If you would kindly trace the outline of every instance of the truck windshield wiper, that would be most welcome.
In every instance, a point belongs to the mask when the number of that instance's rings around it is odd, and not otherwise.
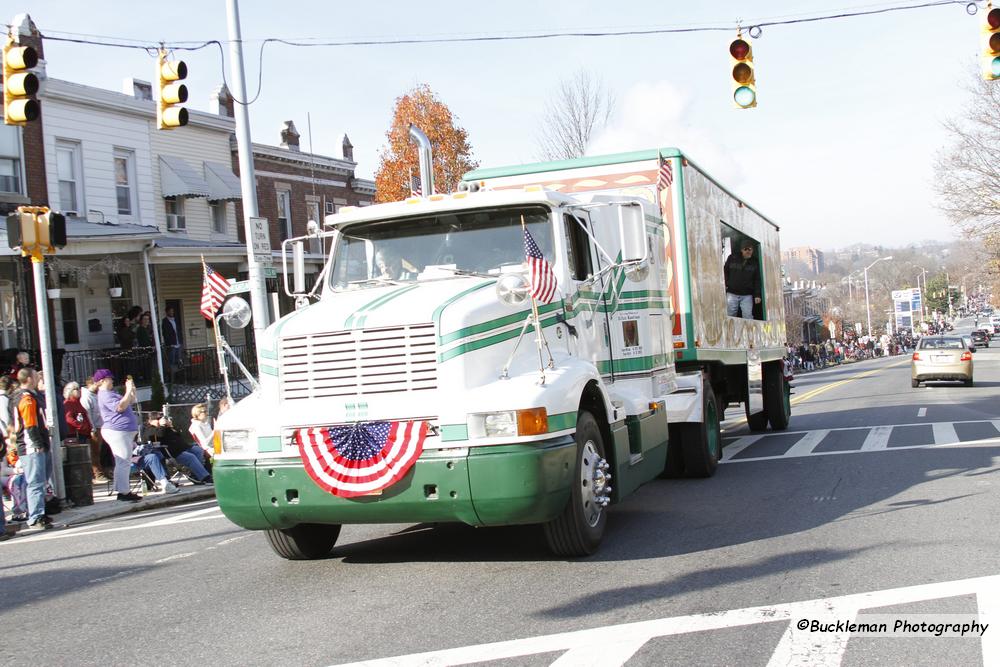
[[[348,281],[347,285],[355,285],[362,286],[372,284],[400,285],[405,283],[400,281],[383,277],[372,278],[352,281]]]
[[[470,270],[438,266],[434,270],[441,270],[450,272],[456,275],[481,277],[486,278],[491,278],[496,277],[489,274]]]

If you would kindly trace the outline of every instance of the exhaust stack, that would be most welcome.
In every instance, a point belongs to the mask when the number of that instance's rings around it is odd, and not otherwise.
[[[432,155],[432,149],[430,141],[424,132],[415,125],[410,123],[409,128],[409,137],[418,147],[419,171],[421,186],[421,192],[423,196],[428,196],[435,193],[434,186]]]

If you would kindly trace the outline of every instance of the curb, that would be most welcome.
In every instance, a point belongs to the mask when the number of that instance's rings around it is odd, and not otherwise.
[[[53,516],[54,528],[69,528],[103,519],[155,509],[179,505],[189,502],[215,497],[214,487],[197,487],[190,490],[168,495],[145,496],[141,501],[134,503],[123,503],[116,500],[103,502],[98,506],[88,506],[66,509],[59,515]],[[60,515],[73,512],[73,516],[69,516],[64,519]]]

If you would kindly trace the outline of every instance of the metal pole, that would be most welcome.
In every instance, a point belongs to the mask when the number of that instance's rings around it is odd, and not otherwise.
[[[244,217],[244,222],[253,323],[258,361],[266,327],[269,322],[265,282],[261,266],[255,259],[252,247],[253,236],[251,218],[259,216],[255,180],[244,68],[238,6],[238,0],[226,0],[230,50],[231,80],[233,86],[235,123]]]
[[[45,375],[46,424],[49,431],[51,442],[51,454],[56,494],[60,499],[65,499],[65,489],[61,459],[61,440],[59,431],[55,420],[58,410],[56,382],[60,371],[53,366],[51,339],[49,325],[44,265],[44,257],[40,255],[31,259],[33,274],[38,325],[41,362]],[[58,415],[61,421],[62,415]]]
[[[158,311],[153,288],[151,276],[151,271],[148,258],[149,246],[143,249],[143,259],[145,276],[148,296],[150,305],[155,351],[157,362],[157,367],[161,384],[166,384],[162,361],[163,360],[160,330],[160,321],[158,317]]]
[[[867,319],[868,335],[871,336],[871,323],[870,306],[869,297],[868,274],[868,267],[866,267],[864,271],[865,287],[865,293],[866,309]]]

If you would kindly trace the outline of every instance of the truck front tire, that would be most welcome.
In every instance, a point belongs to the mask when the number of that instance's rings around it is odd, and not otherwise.
[[[268,542],[275,553],[283,558],[290,560],[311,560],[325,557],[332,551],[341,530],[341,525],[311,524],[301,524],[289,529],[268,529],[264,531]]]
[[[601,465],[605,460],[605,449],[602,436],[596,420],[589,412],[581,411],[578,415],[575,437],[576,443],[576,459],[570,497],[561,514],[543,526],[544,537],[550,550],[555,556],[578,557],[592,555],[599,546],[605,530],[607,517],[607,510],[594,496],[599,497],[607,485],[600,482],[605,474]]]

